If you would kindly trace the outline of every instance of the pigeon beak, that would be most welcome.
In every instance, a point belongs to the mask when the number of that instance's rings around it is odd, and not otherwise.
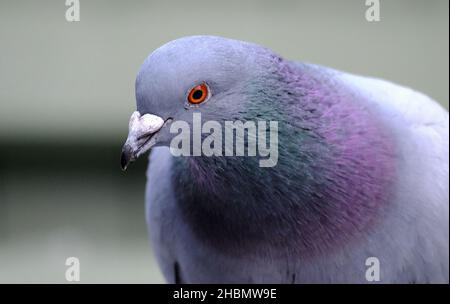
[[[121,158],[121,167],[124,172],[132,161],[134,161],[134,154],[133,150],[130,145],[126,144],[125,144],[122,149]]]
[[[131,116],[129,123],[129,133],[126,141],[122,149],[121,160],[121,168],[125,171],[129,164],[137,159],[141,155],[148,151],[156,142],[156,138],[155,136],[164,124],[164,120],[158,116],[150,114],[141,115],[137,110]]]

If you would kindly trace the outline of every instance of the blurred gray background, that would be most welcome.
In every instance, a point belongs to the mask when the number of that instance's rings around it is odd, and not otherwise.
[[[151,51],[168,41],[183,36],[197,34],[211,34],[255,42],[267,46],[286,58],[317,63],[354,73],[381,77],[419,90],[429,95],[448,108],[449,98],[449,2],[445,0],[381,0],[381,22],[370,23],[365,20],[365,0],[251,1],[129,1],[81,0],[81,21],[69,23],[65,18],[65,0],[41,1],[0,1],[0,283],[65,282],[65,258],[76,255],[81,261],[81,282],[108,283],[163,282],[148,241],[144,215],[144,193],[146,158],[142,159],[124,174],[119,169],[119,155],[122,142],[126,138],[128,118],[135,108],[134,81],[139,66]]]

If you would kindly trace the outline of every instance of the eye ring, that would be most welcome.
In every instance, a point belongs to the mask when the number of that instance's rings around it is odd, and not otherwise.
[[[197,105],[206,101],[210,96],[211,95],[209,87],[205,82],[202,83],[191,88],[189,92],[187,97],[188,101],[190,104]]]

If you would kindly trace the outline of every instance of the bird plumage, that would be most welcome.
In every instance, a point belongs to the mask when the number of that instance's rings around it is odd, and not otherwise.
[[[160,115],[174,110],[166,104],[158,106],[148,92],[162,91],[167,82],[178,84],[190,83],[168,63],[175,58],[187,63],[199,62],[188,79],[202,77],[202,67],[217,86],[218,98],[199,110],[210,119],[275,120],[279,122],[279,162],[274,168],[260,168],[255,157],[173,157],[167,147],[157,147],[151,152],[146,194],[148,227],[158,260],[168,282],[207,283],[323,283],[366,282],[366,258],[376,257],[380,260],[381,282],[448,282],[448,243],[449,209],[448,166],[449,122],[448,113],[428,97],[409,89],[380,80],[351,75],[323,67],[285,60],[266,49],[253,45],[215,37],[196,36],[175,41],[157,51],[157,56],[148,58],[137,80],[138,109],[143,113],[153,111]],[[212,53],[203,58],[193,51],[194,60],[178,48],[187,44]],[[155,68],[162,74],[158,90],[143,84],[154,75]],[[204,65],[225,53],[231,64]],[[243,62],[254,69],[243,66],[241,75],[233,69]],[[170,100],[179,98],[175,88]],[[175,70],[166,72],[168,66]]]

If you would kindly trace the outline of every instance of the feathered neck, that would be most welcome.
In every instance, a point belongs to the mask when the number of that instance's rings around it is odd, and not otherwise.
[[[279,158],[277,166],[270,168],[259,168],[256,157],[180,157],[175,160],[173,179],[180,208],[191,228],[199,238],[214,248],[234,254],[259,254],[269,245],[281,254],[292,251],[301,256],[312,256],[326,252],[340,244],[356,240],[361,233],[370,228],[381,208],[389,201],[395,170],[393,159],[394,147],[382,124],[363,106],[359,96],[354,96],[338,85],[335,72],[322,72],[319,67],[304,65],[283,64],[277,72],[278,82],[282,84],[274,91],[254,95],[255,101],[265,105],[270,101],[273,115],[279,120]]]

